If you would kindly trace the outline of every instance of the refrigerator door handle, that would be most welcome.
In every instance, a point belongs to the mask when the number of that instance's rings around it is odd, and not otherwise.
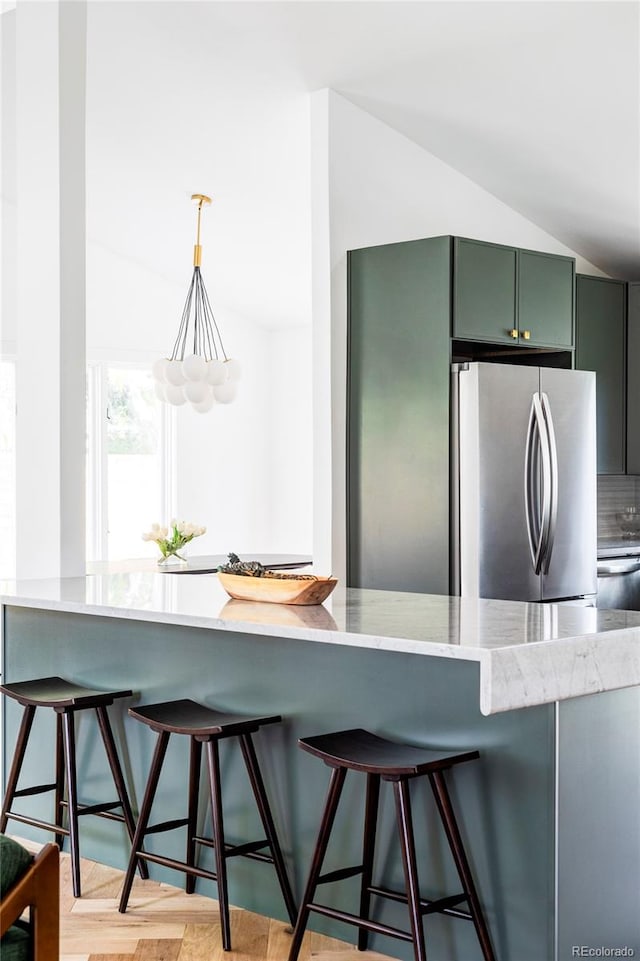
[[[526,524],[532,563],[535,574],[540,574],[548,541],[551,512],[551,456],[547,424],[539,394],[535,393],[532,397],[525,449],[524,484]],[[540,492],[536,476],[538,468],[538,452],[542,468],[542,496],[540,505]]]
[[[548,525],[545,540],[542,570],[544,574],[548,573],[552,555],[557,526],[558,490],[558,464],[557,447],[550,402],[547,394],[542,392],[540,396],[547,433],[547,440],[549,452],[549,465],[550,479]]]
[[[535,569],[540,537],[540,531],[535,529],[535,523],[537,519],[537,506],[535,497],[533,473],[535,460],[534,452],[535,438],[535,424],[534,395],[532,399],[526,435],[525,450],[524,479],[524,493],[525,515],[528,540],[532,564]]]

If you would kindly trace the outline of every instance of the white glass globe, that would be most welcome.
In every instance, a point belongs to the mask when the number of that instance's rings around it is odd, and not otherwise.
[[[230,403],[235,399],[237,391],[237,387],[236,383],[229,381],[225,383],[214,387],[213,390],[214,395],[217,401],[225,404]]]
[[[200,413],[204,413],[209,411],[213,407],[215,403],[215,399],[212,391],[210,390],[205,400],[199,403],[192,405],[194,410]]]
[[[182,387],[171,384],[168,384],[166,388],[166,399],[168,403],[174,406],[182,406],[186,401],[185,393]]]
[[[206,377],[208,383],[213,386],[219,385],[224,383],[226,379],[226,372],[225,365],[220,361],[216,359],[212,359],[211,361],[207,362],[206,367],[207,372]]]
[[[166,370],[169,360],[164,357],[160,357],[152,364],[152,373],[156,381],[161,384],[166,382]]]
[[[154,383],[154,390],[157,398],[165,403],[167,399],[166,394],[166,388],[168,385],[164,382],[158,382],[158,381]]]
[[[211,392],[211,388],[205,383],[201,381],[187,381],[183,389],[188,400],[193,404],[198,404],[204,402],[207,397]]]
[[[188,381],[204,381],[207,375],[207,369],[205,359],[201,355],[193,354],[184,359],[182,366],[182,370],[185,377]]]
[[[168,383],[175,386],[179,387],[184,384],[186,379],[182,370],[182,362],[178,360],[173,360],[168,362],[165,371],[165,376]]]
[[[236,382],[240,380],[242,372],[241,366],[238,360],[234,359],[229,359],[223,364],[226,371],[226,379],[229,381]]]

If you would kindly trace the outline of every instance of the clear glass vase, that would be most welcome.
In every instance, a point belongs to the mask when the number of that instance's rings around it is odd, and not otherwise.
[[[187,564],[187,558],[183,554],[178,551],[170,552],[158,559],[157,565],[164,568],[174,566],[182,566]],[[179,549],[184,552],[184,547]]]

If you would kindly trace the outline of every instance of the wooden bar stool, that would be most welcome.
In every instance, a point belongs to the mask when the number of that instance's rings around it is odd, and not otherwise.
[[[416,961],[427,961],[422,919],[426,914],[439,913],[473,921],[485,961],[495,961],[488,931],[473,880],[443,775],[453,765],[479,758],[478,750],[452,754],[415,747],[386,740],[362,729],[356,729],[299,740],[300,747],[323,760],[332,770],[329,789],[309,876],[295,928],[288,961],[296,961],[311,911],[359,927],[358,950],[366,950],[370,931],[412,942]],[[434,900],[420,898],[408,780],[424,775],[428,777],[440,816],[463,888],[463,893]],[[367,773],[367,783],[362,864],[320,874],[347,770]],[[381,779],[393,783],[398,831],[401,843],[405,880],[405,892],[390,891],[372,883],[372,876],[380,783]],[[314,899],[317,885],[361,875],[360,910],[357,915],[316,903]],[[369,919],[371,894],[408,904],[411,925],[411,933]],[[468,911],[458,908],[461,902],[467,902]]]
[[[288,914],[293,926],[298,913],[291,889],[251,735],[264,725],[280,722],[281,716],[250,717],[220,712],[188,699],[129,708],[129,714],[159,733],[133,842],[131,855],[119,905],[120,912],[126,911],[136,866],[145,860],[187,873],[185,892],[194,893],[196,876],[217,881],[223,949],[230,950],[231,944],[226,861],[231,857],[242,856],[274,864]],[[238,737],[252,789],[267,839],[234,845],[225,841],[224,832],[218,741],[230,737]],[[190,756],[188,786],[188,814],[186,818],[166,821],[149,827],[149,819],[171,733],[190,737]],[[144,851],[143,844],[146,835],[172,830],[187,825],[186,858],[184,862]],[[213,838],[196,836],[202,746],[204,742],[206,749],[213,828]],[[213,847],[215,855],[215,873],[196,866],[196,844]]]
[[[9,819],[55,833],[58,846],[62,848],[65,835],[70,839],[73,891],[75,897],[81,897],[81,886],[78,817],[91,814],[124,823],[131,841],[134,835],[135,824],[109,719],[107,709],[116,699],[132,696],[132,690],[104,691],[86,687],[56,676],[18,682],[0,686],[1,693],[18,701],[24,708],[0,817],[0,833],[4,834]],[[75,713],[94,708],[118,797],[118,801],[90,804],[79,804],[76,764]],[[52,708],[56,714],[55,783],[37,785],[16,790],[37,707]],[[30,796],[51,791],[55,792],[53,824],[12,810],[14,799],[23,796]],[[62,825],[65,807],[68,815],[68,829]],[[148,878],[148,872],[143,865],[142,876]],[[115,813],[116,808],[122,808],[122,813]],[[67,797],[65,801],[65,782]]]

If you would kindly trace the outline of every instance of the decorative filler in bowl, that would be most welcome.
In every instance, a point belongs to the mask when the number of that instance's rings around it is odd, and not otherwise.
[[[294,605],[312,605],[321,604],[329,595],[337,584],[338,579],[307,574],[287,574],[267,569],[257,561],[242,562],[236,554],[231,553],[227,564],[220,566],[217,571],[219,580],[228,594],[234,599]]]
[[[627,507],[622,511],[617,513],[616,518],[624,537],[633,538],[640,537],[640,510],[635,507]]]
[[[188,522],[172,519],[169,528],[156,523],[152,524],[151,530],[142,535],[143,541],[152,541],[156,543],[161,552],[162,556],[158,561],[158,565],[168,565],[174,563],[186,562],[186,558],[179,553],[190,541],[206,532],[206,527],[198,526]]]

